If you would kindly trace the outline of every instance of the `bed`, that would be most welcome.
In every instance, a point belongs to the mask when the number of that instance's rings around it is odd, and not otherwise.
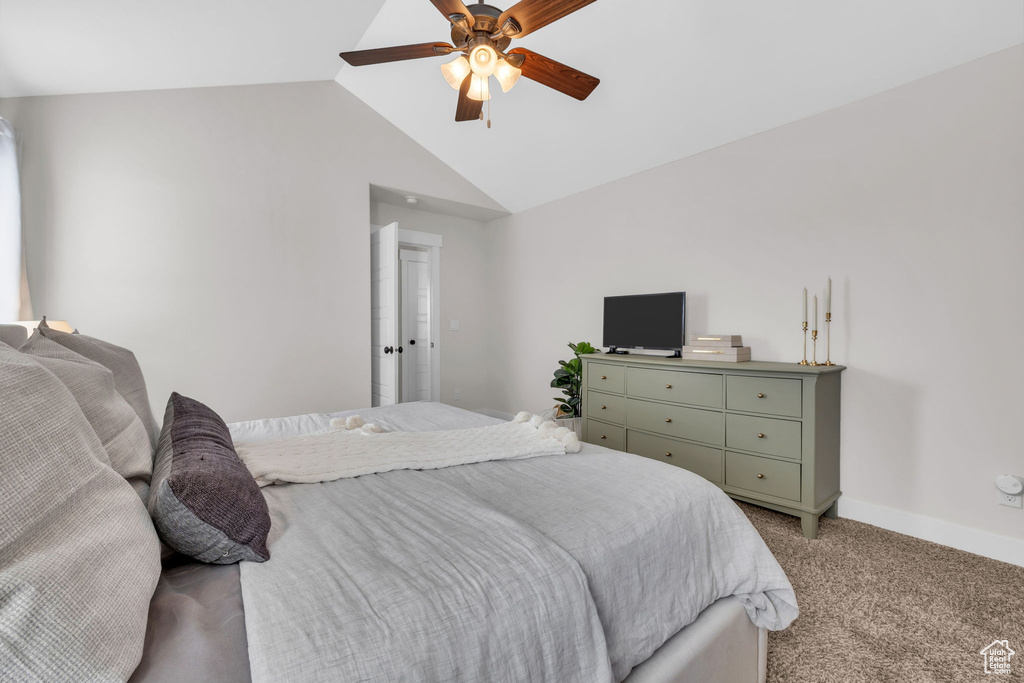
[[[269,543],[272,560],[224,567],[185,563],[165,569],[151,607],[145,654],[132,681],[182,680],[182,670],[217,671],[217,680],[506,680],[753,681],[764,680],[767,633],[750,618],[779,629],[795,617],[796,603],[788,582],[745,517],[720,490],[685,470],[587,444],[576,454],[484,463],[424,471],[399,471],[320,484],[293,484],[265,488],[273,522]],[[478,427],[501,420],[441,404],[425,403],[230,424],[235,446],[326,431],[332,419],[357,413],[389,431],[421,431]],[[462,613],[445,607],[468,583],[476,587],[473,600],[493,600],[494,591],[528,595],[537,604],[562,602],[562,620],[543,613],[535,622],[506,630],[488,614],[456,624]],[[464,564],[449,567],[459,580],[441,574],[422,584],[405,567],[418,566],[421,575],[440,571],[434,558],[456,556],[460,547],[476,547],[479,574],[467,576]],[[532,648],[495,648],[492,642],[531,636],[576,653],[572,658],[552,655],[550,668],[530,669],[540,657]],[[404,608],[382,614],[381,602],[365,595],[368,585]],[[365,628],[368,613],[387,625],[388,633]],[[448,595],[436,604],[416,604],[432,591]],[[419,614],[420,626],[408,626],[401,609]],[[546,568],[555,570],[554,583],[535,581]],[[446,622],[440,631],[422,628],[431,618]],[[509,566],[518,552],[537,561]],[[338,594],[361,596],[339,606]],[[392,573],[395,581],[380,580],[379,572]]]
[[[232,564],[207,564],[168,550],[164,511],[155,501],[167,487],[165,453],[187,421],[173,410],[191,399],[172,394],[161,430],[150,410],[141,371],[131,352],[88,336],[50,331],[44,324],[19,351],[0,337],[0,518],[0,677],[5,680],[262,681],[408,680],[413,681],[764,681],[767,631],[785,628],[798,614],[795,596],[782,570],[747,519],[721,490],[688,471],[586,443],[578,450],[423,469],[398,469],[327,481],[255,487],[261,477],[246,456],[272,446],[305,463],[310,443],[332,439],[339,423],[370,420],[383,432],[366,443],[509,431],[513,423],[430,402],[226,424],[206,406],[193,402],[216,419],[229,454],[267,517],[261,557]],[[249,515],[242,496],[218,498],[236,517]],[[205,558],[213,562],[236,562],[226,553]],[[538,435],[551,426],[530,420]]]

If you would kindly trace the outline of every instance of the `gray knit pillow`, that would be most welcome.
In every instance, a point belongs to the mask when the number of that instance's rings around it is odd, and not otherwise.
[[[112,372],[102,365],[70,350],[36,332],[19,350],[32,356],[60,379],[73,395],[103,445],[113,469],[130,482],[143,501],[148,501],[149,484],[153,463],[152,448],[149,436],[138,415],[121,395],[115,390]]]
[[[104,450],[73,396],[60,380],[31,357],[0,343],[0,678],[7,681],[107,681],[128,679],[142,655],[150,599],[160,573],[159,542],[146,509],[126,481],[106,464]]]
[[[266,543],[271,524],[267,504],[255,480],[235,452],[228,428],[219,415],[202,403],[173,392],[167,404],[156,456],[149,505],[149,509],[157,529],[166,544],[181,553],[207,563],[229,564],[243,560],[262,562],[270,558]]]
[[[141,369],[133,353],[126,349],[86,335],[67,333],[49,328],[44,318],[37,329],[45,337],[111,370],[115,388],[135,411],[150,437],[151,444],[155,444],[159,432],[151,408],[145,382]]]

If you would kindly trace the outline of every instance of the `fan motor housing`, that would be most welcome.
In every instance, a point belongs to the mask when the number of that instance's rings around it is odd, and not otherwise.
[[[502,13],[500,9],[484,3],[478,3],[466,6],[473,15],[474,23],[473,28],[475,32],[485,32],[489,34],[494,32],[498,25],[498,21]],[[461,45],[473,37],[458,26],[452,25],[451,37],[454,45]],[[502,51],[512,42],[510,38],[503,36],[491,42],[495,48]]]

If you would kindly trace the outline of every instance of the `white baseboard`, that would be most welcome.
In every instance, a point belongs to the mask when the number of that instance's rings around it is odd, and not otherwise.
[[[1024,566],[1024,541],[937,519],[843,496],[838,503],[839,516],[962,550],[1019,566]]]

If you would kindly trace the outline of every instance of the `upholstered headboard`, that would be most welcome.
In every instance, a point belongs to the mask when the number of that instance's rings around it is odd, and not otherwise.
[[[0,324],[0,342],[7,344],[15,349],[19,349],[24,344],[28,337],[27,330],[24,326],[13,324]]]

